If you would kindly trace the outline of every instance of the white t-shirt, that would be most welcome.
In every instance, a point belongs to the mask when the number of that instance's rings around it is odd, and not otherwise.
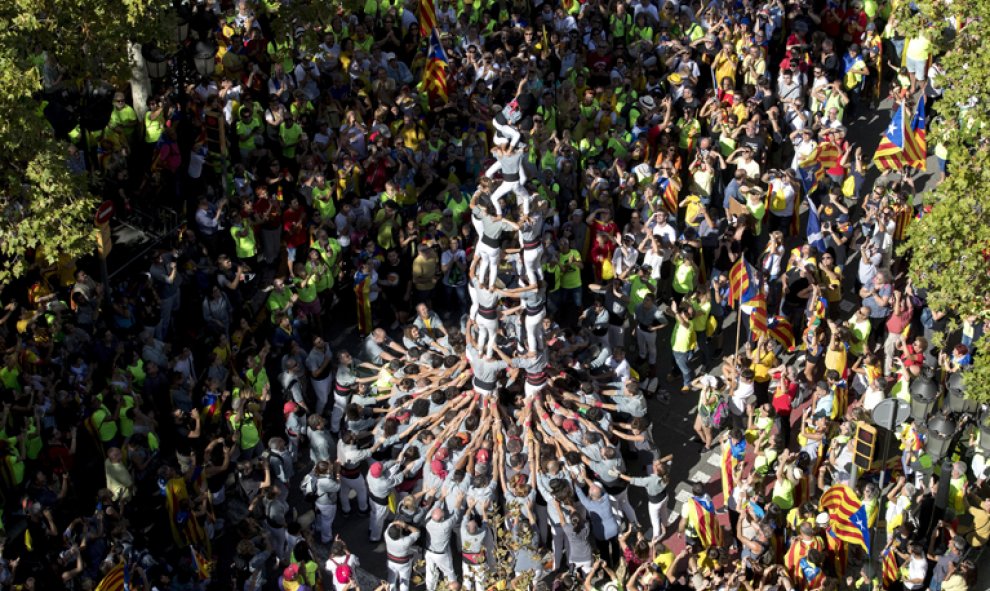
[[[662,239],[666,237],[668,246],[676,243],[677,235],[676,230],[669,222],[661,226],[658,224],[653,226],[652,231],[653,235]]]
[[[924,580],[927,574],[928,564],[926,558],[922,557],[919,558],[912,555],[908,563],[908,579],[917,579]],[[919,590],[923,588],[923,583],[913,584],[905,583],[905,588],[911,590]]]
[[[729,407],[732,414],[736,416],[744,416],[746,413],[746,407],[753,398],[755,391],[754,384],[739,381],[730,398]]]
[[[337,567],[345,564],[350,567],[352,580],[357,577],[357,569],[360,563],[358,558],[353,554],[349,553],[345,556],[339,556],[329,557],[325,564],[325,568],[329,575],[329,577],[333,583],[335,591],[342,591],[347,585],[347,583],[342,583],[338,581],[336,575]]]
[[[868,387],[863,396],[862,401],[863,408],[867,411],[871,411],[881,402],[885,399],[884,390],[875,388]]]

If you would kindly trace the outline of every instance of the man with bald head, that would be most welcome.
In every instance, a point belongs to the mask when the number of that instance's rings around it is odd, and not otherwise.
[[[458,581],[454,570],[450,546],[453,533],[460,518],[460,513],[464,506],[465,494],[460,490],[457,494],[453,513],[449,514],[444,510],[444,499],[446,492],[439,497],[425,525],[425,530],[428,537],[425,555],[425,583],[428,591],[435,591],[438,583],[438,576],[441,572],[448,585]]]

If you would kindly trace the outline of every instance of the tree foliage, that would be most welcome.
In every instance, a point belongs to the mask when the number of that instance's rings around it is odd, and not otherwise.
[[[938,116],[933,119],[928,139],[929,147],[940,143],[947,149],[950,175],[933,190],[923,195],[926,212],[922,219],[912,224],[906,246],[912,253],[910,275],[916,286],[927,289],[930,308],[954,314],[953,328],[963,319],[982,321],[990,318],[990,144],[986,135],[990,129],[990,111],[985,107],[990,91],[990,63],[984,58],[986,41],[990,38],[990,4],[987,0],[947,3],[937,0],[922,0],[915,3],[903,3],[896,15],[898,30],[908,38],[925,33],[935,44],[943,73],[936,76],[935,83],[944,90],[944,96],[934,105]],[[982,353],[975,356],[973,369],[967,374],[966,384],[968,396],[981,401],[990,401],[990,339],[985,338],[976,345]]]
[[[75,257],[92,252],[95,243],[92,219],[97,199],[90,193],[87,175],[72,175],[66,165],[68,145],[56,137],[43,112],[52,91],[79,92],[87,82],[105,81],[122,88],[130,76],[127,40],[159,40],[169,19],[171,3],[163,0],[9,0],[0,3],[0,178],[0,286],[26,270],[25,255],[28,250],[40,250],[49,264],[62,253]],[[46,70],[49,84],[45,89]]]

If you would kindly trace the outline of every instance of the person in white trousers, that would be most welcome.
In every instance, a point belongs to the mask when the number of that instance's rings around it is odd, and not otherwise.
[[[665,537],[669,515],[667,488],[669,481],[669,468],[673,454],[661,458],[655,459],[652,464],[652,473],[643,476],[633,477],[623,474],[616,470],[610,471],[611,476],[619,478],[634,486],[644,488],[648,498],[648,510],[652,531],[652,539],[657,540]]]
[[[334,465],[326,461],[322,461],[317,463],[313,470],[304,480],[302,484],[303,493],[307,495],[315,495],[314,505],[317,516],[317,527],[323,544],[329,544],[333,538],[332,528],[336,513],[338,497],[341,487],[338,471]]]
[[[385,521],[389,514],[388,497],[395,491],[395,487],[403,482],[405,475],[402,471],[402,466],[393,460],[386,462],[374,462],[369,468],[367,479],[368,494],[370,501],[371,515],[369,521],[369,542],[376,543],[381,541]]]
[[[463,582],[461,587],[465,591],[484,591],[487,582],[489,559],[485,544],[489,531],[483,517],[474,515],[469,510],[461,525],[462,565]]]
[[[351,504],[350,495],[351,491],[355,491],[357,496],[358,510],[362,513],[369,512],[367,484],[362,474],[362,468],[366,459],[371,456],[371,451],[367,449],[359,449],[356,444],[358,439],[354,432],[346,432],[338,442],[337,459],[340,464],[340,480],[341,484],[340,497],[341,509],[345,515],[351,513]]]
[[[411,574],[415,558],[415,545],[420,537],[420,529],[401,521],[394,521],[386,531],[385,537],[389,590],[394,591],[409,591]]]
[[[482,228],[476,248],[476,256],[479,260],[475,271],[475,275],[480,283],[487,283],[488,289],[494,289],[497,278],[499,262],[502,254],[500,240],[501,236],[504,231],[518,230],[518,225],[513,222],[498,217],[494,206],[489,204],[482,208],[481,222]]]
[[[456,527],[460,520],[460,511],[464,504],[465,494],[459,490],[455,504],[456,511],[447,515],[442,507],[444,502],[441,498],[430,513],[430,518],[424,526],[429,536],[429,542],[425,554],[425,583],[428,591],[436,590],[440,573],[448,583],[458,581],[453,565],[450,545]]]
[[[496,160],[485,172],[486,178],[493,178],[497,172],[502,171],[502,181],[491,195],[491,200],[498,216],[503,214],[499,200],[511,192],[515,195],[524,215],[528,215],[530,211],[532,198],[525,186],[527,179],[523,162],[525,155],[525,150],[521,145],[514,148],[507,146],[508,140],[495,137],[492,153]]]
[[[542,260],[544,251],[543,242],[544,213],[546,206],[546,202],[538,199],[532,212],[526,212],[526,216],[520,220],[519,231],[519,239],[522,249],[521,253],[523,273],[528,284],[543,280]]]

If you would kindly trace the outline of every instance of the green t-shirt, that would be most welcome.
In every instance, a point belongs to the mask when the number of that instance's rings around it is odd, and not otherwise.
[[[156,119],[152,119],[151,113],[147,113],[145,116],[145,139],[146,143],[153,144],[158,142],[164,130],[164,114],[162,114]]]
[[[105,407],[101,407],[94,412],[91,417],[93,428],[97,430],[100,440],[105,443],[109,441],[115,437],[118,431],[117,425]]]
[[[126,104],[121,110],[115,109],[111,112],[110,122],[110,126],[123,131],[127,131],[132,130],[137,123],[137,116],[133,108]]]
[[[294,283],[296,286],[296,290],[299,297],[299,301],[307,303],[313,302],[317,297],[318,293],[317,286],[318,277],[314,276],[310,276],[303,280],[298,278],[294,279]]]
[[[558,291],[561,287],[561,277],[560,268],[558,264],[545,263],[543,266],[545,276],[548,280],[548,292],[552,293]]]
[[[242,420],[238,420],[236,415],[231,415],[229,421],[234,431],[240,433],[240,443],[241,449],[246,450],[253,448],[260,442],[260,435],[252,415],[249,413],[245,413]]]
[[[253,257],[257,254],[256,239],[252,228],[241,225],[236,225],[230,228],[230,232],[234,242],[235,248],[235,254],[238,259],[248,259]],[[245,236],[238,235],[246,229]]]
[[[254,370],[249,368],[245,373],[248,382],[254,391],[256,393],[260,396],[265,386],[267,386],[270,382],[266,369],[262,368],[259,373]]]
[[[1,367],[0,370],[0,380],[6,388],[20,392],[22,389],[19,379],[20,370],[16,368]]]
[[[692,292],[694,289],[696,273],[694,266],[683,260],[676,260],[674,264],[674,273],[672,283],[673,288],[677,293],[686,294]]]
[[[671,346],[673,351],[678,352],[685,352],[692,351],[696,345],[696,334],[692,326],[685,327],[678,321],[674,323],[671,338]]]
[[[695,314],[692,320],[692,325],[695,331],[699,332],[707,330],[708,320],[712,306],[711,302],[709,301],[703,303],[692,300],[691,304],[694,310]]]
[[[285,123],[281,123],[279,131],[279,136],[283,144],[283,155],[289,158],[295,157],[295,147],[299,142],[303,131],[301,125],[295,124],[289,128]]]
[[[581,269],[575,266],[569,269],[566,269],[569,264],[574,263],[580,263],[582,259],[580,253],[573,248],[566,253],[560,255],[560,267],[564,270],[561,279],[561,287],[568,289],[579,288],[582,286],[581,275]]]
[[[326,185],[323,189],[315,186],[312,189],[312,196],[314,208],[319,212],[322,219],[326,221],[332,221],[337,212],[332,193],[332,186]]]
[[[285,289],[281,293],[276,290],[271,291],[267,302],[267,306],[270,312],[271,319],[274,324],[276,321],[276,313],[285,309],[291,299],[292,293],[289,289]]]
[[[627,305],[628,314],[634,314],[636,310],[645,298],[646,295],[655,291],[656,287],[655,282],[651,277],[644,281],[637,272],[630,280],[630,288],[629,301]]]

